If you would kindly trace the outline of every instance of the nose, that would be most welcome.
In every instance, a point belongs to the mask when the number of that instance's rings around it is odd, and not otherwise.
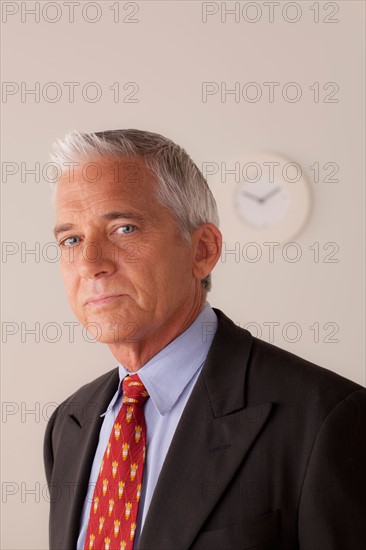
[[[108,246],[98,241],[87,241],[82,248],[81,253],[81,257],[79,257],[79,272],[82,277],[87,278],[99,278],[103,276],[107,276],[113,274],[116,270],[116,265],[114,258],[113,251],[110,244]]]

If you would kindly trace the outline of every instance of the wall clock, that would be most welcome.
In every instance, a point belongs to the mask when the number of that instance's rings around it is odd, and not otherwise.
[[[310,215],[311,207],[311,195],[310,186],[299,163],[292,161],[281,156],[271,153],[252,155],[241,162],[240,180],[237,184],[233,193],[233,204],[237,219],[241,221],[242,229],[241,233],[248,240],[275,241],[283,244],[292,240],[299,234],[304,227]]]

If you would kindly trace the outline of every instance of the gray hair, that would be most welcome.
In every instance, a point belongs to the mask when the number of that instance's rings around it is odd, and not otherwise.
[[[112,130],[93,133],[82,133],[75,131],[65,135],[64,139],[58,139],[53,145],[51,151],[51,160],[61,167],[80,160],[106,156],[113,157],[121,157],[142,158],[156,179],[155,197],[159,203],[168,208],[175,217],[183,242],[190,245],[192,232],[202,224],[209,222],[219,226],[219,217],[215,200],[204,176],[184,149],[169,139],[156,133],[134,129],[124,129],[122,130]],[[209,291],[211,287],[211,276],[210,274],[201,281],[204,291]]]

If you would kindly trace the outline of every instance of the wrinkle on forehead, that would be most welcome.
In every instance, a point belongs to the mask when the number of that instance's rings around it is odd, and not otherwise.
[[[56,210],[65,209],[69,211],[86,211],[109,201],[112,203],[118,201],[128,200],[129,203],[137,207],[142,204],[146,203],[147,200],[151,201],[156,183],[151,174],[146,172],[146,168],[143,164],[140,176],[137,181],[133,181],[127,178],[127,181],[116,181],[112,170],[107,167],[110,165],[103,165],[104,169],[101,176],[98,181],[94,182],[88,181],[83,177],[83,173],[80,171],[75,172],[74,181],[69,181],[68,176],[62,176],[58,185],[56,197]]]
[[[96,205],[100,205],[104,203],[115,203],[120,200],[127,199],[131,202],[135,202],[134,197],[129,194],[127,189],[117,185],[110,189],[101,189],[94,193],[90,193],[88,189],[69,189],[64,195],[62,192],[58,195],[57,208],[64,208],[68,210],[85,211]],[[138,193],[136,193],[136,198],[138,197]],[[109,196],[105,196],[107,192]]]

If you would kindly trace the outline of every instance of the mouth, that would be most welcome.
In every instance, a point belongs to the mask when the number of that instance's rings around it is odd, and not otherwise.
[[[86,305],[92,307],[98,306],[110,303],[115,301],[121,298],[124,295],[101,295],[99,296],[95,296],[87,299],[84,305]]]

